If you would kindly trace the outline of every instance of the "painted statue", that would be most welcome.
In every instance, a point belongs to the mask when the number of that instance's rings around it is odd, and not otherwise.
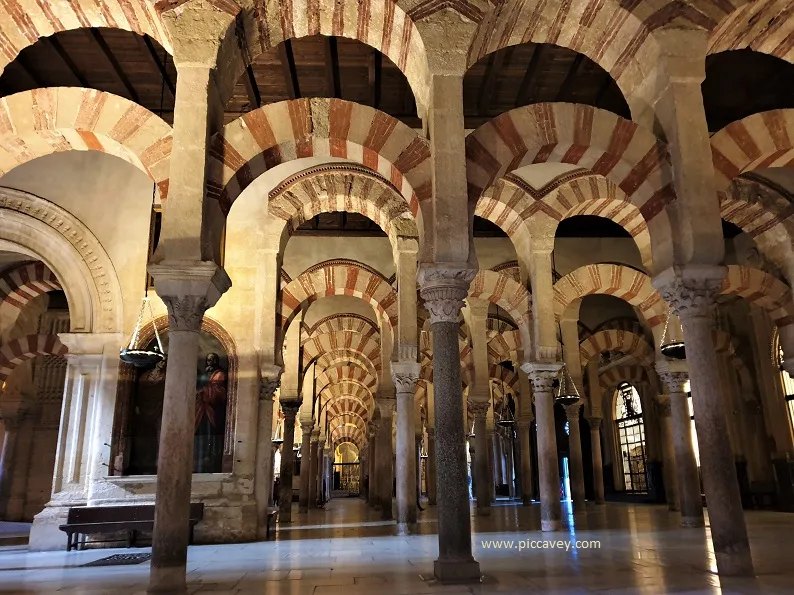
[[[220,359],[217,353],[212,352],[207,354],[204,370],[199,373],[197,380],[194,444],[194,473],[213,473],[222,471],[222,463],[226,417],[227,389],[227,373],[220,365]]]

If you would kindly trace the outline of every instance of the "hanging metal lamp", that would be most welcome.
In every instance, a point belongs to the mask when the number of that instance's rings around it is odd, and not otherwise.
[[[686,359],[685,346],[682,327],[679,318],[672,313],[668,313],[660,342],[660,352],[668,358],[682,360]]]
[[[559,403],[563,406],[569,406],[575,404],[580,400],[580,396],[574,382],[572,380],[565,364],[564,363],[560,370],[560,377],[558,381],[558,387],[557,394],[555,397],[555,403]]]
[[[514,426],[516,422],[514,418],[513,413],[509,405],[509,399],[508,401],[509,394],[505,392],[504,399],[504,403],[500,417],[496,422],[496,425],[507,428]],[[505,416],[505,409],[508,412]]]
[[[152,323],[156,340],[156,344],[150,348],[141,348],[137,347],[139,335],[143,325],[143,319],[144,311],[148,305],[150,315],[153,320],[153,315],[149,298],[147,292],[143,299],[137,322],[128,347],[120,349],[120,359],[124,362],[140,368],[150,367],[165,359],[165,355],[157,328],[152,320]]]

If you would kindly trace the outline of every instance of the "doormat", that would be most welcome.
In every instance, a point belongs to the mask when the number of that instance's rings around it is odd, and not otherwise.
[[[135,554],[115,554],[80,566],[85,567],[114,566],[119,565],[130,565],[139,564],[150,560],[151,556],[151,553],[139,553]]]

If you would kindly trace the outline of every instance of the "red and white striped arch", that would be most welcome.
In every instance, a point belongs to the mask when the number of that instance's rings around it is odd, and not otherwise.
[[[352,349],[348,349],[340,348],[320,355],[317,361],[318,369],[322,371],[330,370],[341,365],[350,365],[362,368],[370,375],[377,377],[381,370],[381,363],[379,357],[376,362],[372,362],[361,353]]]
[[[599,381],[603,390],[608,391],[613,389],[619,384],[623,382],[628,382],[636,386],[636,385],[650,382],[648,371],[649,369],[639,365],[626,365],[613,367],[599,375]],[[614,395],[606,394],[607,398],[611,400]],[[612,403],[613,408],[615,403]]]
[[[514,109],[495,118],[472,132],[466,139],[467,169],[470,203],[476,204],[485,189],[505,175],[525,165],[553,162],[577,165],[608,179],[622,191],[648,222],[664,211],[665,205],[674,199],[670,163],[666,145],[649,132],[634,123],[609,112],[585,105],[561,103],[541,103]]]
[[[740,7],[733,11],[712,30],[708,44],[708,54],[747,48],[777,57],[794,64],[794,8],[788,0],[760,0],[751,2],[741,3]]]
[[[507,275],[486,269],[480,269],[469,287],[468,297],[484,299],[502,308],[512,317],[514,322],[520,327],[528,325],[531,317],[531,297],[527,289]]]
[[[7,270],[0,275],[0,309],[9,308],[20,310],[33,299],[50,291],[62,289],[60,282],[52,271],[43,262],[31,262],[18,265]]]
[[[324,262],[312,267],[294,279],[281,290],[282,318],[282,328],[286,329],[291,321],[303,306],[323,297],[335,295],[346,295],[360,298],[373,307],[380,316],[394,328],[397,321],[397,294],[385,278],[373,269],[355,261],[339,259]]]
[[[742,297],[750,303],[765,310],[778,326],[783,326],[794,323],[794,312],[792,312],[792,292],[789,286],[763,270],[737,265],[727,265],[728,273],[724,279],[719,293],[723,295],[734,295]]]
[[[367,106],[338,99],[313,98],[292,100],[262,106],[227,124],[222,131],[212,136],[209,153],[213,163],[212,176],[208,181],[208,196],[218,199],[222,209],[227,213],[242,191],[264,172],[282,163],[305,157],[326,157],[343,158],[360,164],[378,173],[399,190],[413,216],[417,215],[420,201],[431,198],[430,143],[412,129],[391,116]]]
[[[330,397],[327,402],[328,414],[330,416],[349,414],[354,414],[365,419],[370,419],[370,410],[364,402],[357,398],[350,396],[337,396],[335,397]]]
[[[136,103],[116,95],[91,89],[64,87],[35,89],[0,98],[0,175],[36,158],[62,151],[98,151],[119,157],[142,170],[158,185],[161,199],[167,196],[170,157],[172,146],[172,131],[170,126],[154,114]]]
[[[36,43],[38,39],[68,30],[93,27],[117,28],[148,36],[155,40],[169,52],[173,52],[167,31],[153,2],[149,0],[74,0],[52,1],[28,0],[4,0],[0,5],[0,73],[25,48]]]
[[[623,265],[613,264],[591,264],[579,268],[561,278],[554,286],[554,300],[555,316],[559,318],[572,302],[588,295],[600,294],[613,295],[637,307],[651,328],[663,323],[666,317],[666,306],[661,297],[651,284],[650,278],[642,272]]]
[[[641,365],[649,365],[654,361],[655,352],[653,347],[644,336],[622,330],[609,329],[598,331],[584,340],[580,344],[580,360],[582,367],[586,366],[590,360],[596,357],[603,352],[618,352],[633,356]]]
[[[327,385],[341,382],[347,379],[355,381],[364,385],[374,392],[377,388],[378,383],[377,378],[368,373],[366,369],[356,365],[337,365],[325,369],[322,373],[317,375],[317,384],[318,390],[322,390]]]
[[[380,342],[371,328],[368,333],[355,333],[348,331],[339,331],[330,333],[316,334],[309,338],[303,345],[303,364],[304,368],[309,365],[311,361],[323,354],[332,352],[342,349],[355,351],[374,363],[380,363]]]
[[[489,360],[496,364],[506,360],[517,362],[522,362],[523,350],[520,331],[517,329],[510,331],[505,331],[496,335],[488,342]]]
[[[47,355],[64,356],[68,351],[67,347],[61,343],[57,335],[48,335],[32,334],[6,342],[0,349],[0,382],[4,382],[17,366],[23,362],[39,355]]]
[[[328,417],[329,423],[329,427],[332,429],[341,425],[352,425],[356,427],[365,434],[367,430],[367,419],[361,416],[357,413],[347,412],[346,413],[334,415]]]
[[[370,319],[360,315],[352,313],[341,313],[327,316],[313,324],[308,332],[309,336],[326,333],[340,331],[347,331],[361,333],[367,332],[369,329],[373,329],[379,338],[379,331],[376,324]]]

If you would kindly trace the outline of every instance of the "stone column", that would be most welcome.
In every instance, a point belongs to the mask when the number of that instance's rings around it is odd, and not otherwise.
[[[422,444],[423,438],[422,434],[416,434],[415,462],[416,484],[416,494],[417,502],[421,501],[422,493],[422,480],[421,457]]]
[[[555,531],[561,529],[560,481],[554,417],[554,397],[551,383],[557,377],[561,364],[555,363],[526,363],[521,366],[529,377],[532,383],[536,414],[536,427],[538,438],[538,458],[541,510],[541,531]]]
[[[433,357],[435,427],[438,431],[436,438],[436,458],[437,472],[439,556],[434,565],[434,576],[441,581],[478,581],[480,577],[479,565],[472,556],[470,510],[467,494],[467,478],[466,467],[463,401],[458,342],[459,317],[462,306],[475,271],[467,268],[450,266],[446,268],[432,265],[421,269],[419,275],[420,293],[430,314],[434,350]]]
[[[309,501],[309,491],[311,467],[311,436],[314,426],[313,420],[301,422],[302,437],[300,450],[301,456],[301,465],[299,483],[299,514],[307,513]]]
[[[522,482],[522,505],[527,506],[531,505],[533,493],[532,476],[531,447],[531,437],[530,433],[531,427],[531,419],[519,418],[517,424],[521,454],[521,458],[522,472],[521,476]]]
[[[273,462],[274,446],[272,442],[273,412],[273,398],[279,384],[281,375],[281,367],[273,365],[261,365],[259,375],[258,438],[257,439],[256,470],[254,486],[257,508],[257,535],[260,540],[265,540],[267,532],[267,514],[272,501],[273,477],[274,473]]]
[[[571,490],[571,495],[574,514],[578,513],[585,512],[585,489],[579,415],[582,404],[579,402],[565,407],[565,411],[569,426],[569,474]]]
[[[501,436],[499,434],[492,431],[490,437],[489,446],[489,450],[492,454],[494,471],[494,481],[498,484],[508,483],[506,482],[505,475],[504,461]]]
[[[657,371],[669,394],[670,420],[677,481],[678,498],[681,517],[681,527],[704,527],[704,518],[699,477],[694,449],[688,399],[685,388],[688,377],[687,372],[683,371],[684,365],[671,362],[660,362],[656,364]]]
[[[24,413],[17,412],[13,414],[3,414],[2,418],[4,423],[5,431],[3,439],[2,457],[0,460],[0,518],[5,519],[7,506],[11,494],[14,472],[14,462],[16,453],[17,435]]]
[[[474,417],[474,480],[477,515],[482,516],[488,516],[491,512],[491,484],[489,477],[491,470],[489,463],[490,453],[486,432],[486,416],[491,403],[487,401],[468,399],[468,406]]]
[[[312,432],[311,436],[310,455],[309,483],[308,506],[311,508],[316,508],[317,502],[317,493],[319,469],[318,460],[318,447],[320,431],[319,428],[315,428]],[[363,467],[360,463],[360,471]]]
[[[381,510],[381,520],[388,520],[393,519],[394,455],[392,438],[393,416],[396,403],[396,399],[382,394],[378,396],[378,405],[380,409],[381,419],[379,430],[378,460],[376,473],[379,477]]]
[[[392,376],[396,389],[397,413],[397,451],[396,464],[397,518],[398,534],[405,534],[415,531],[417,520],[417,478],[416,474],[417,458],[415,432],[414,405],[414,390],[419,377],[420,367],[418,363],[410,361],[406,362],[395,362],[392,366]]]
[[[669,510],[674,511],[679,511],[678,496],[677,477],[675,465],[675,451],[671,419],[671,410],[670,395],[657,395],[657,410],[659,414],[659,420],[662,446],[663,464],[663,476],[665,484],[665,495]]]
[[[377,475],[377,443],[378,423],[370,420],[367,425],[369,436],[369,461],[368,465],[369,471],[368,496],[368,503],[370,507],[376,509],[381,506],[380,495],[378,488],[379,485]]]
[[[189,516],[193,462],[195,406],[195,393],[200,329],[203,315],[232,284],[223,269],[210,262],[188,264],[161,264],[148,266],[159,296],[167,305],[169,325],[168,334],[169,341],[161,426],[169,430],[160,433],[155,513],[149,587],[149,592],[181,592],[185,590],[186,559],[189,536]]]
[[[427,461],[427,481],[428,505],[437,505],[436,465],[435,429],[428,426],[427,431],[428,446],[427,451],[428,456]]]
[[[279,493],[279,506],[278,523],[291,523],[293,492],[294,460],[294,440],[296,416],[302,404],[301,400],[281,400],[280,404],[284,418],[284,440],[282,444]]]
[[[515,498],[515,465],[513,444],[512,437],[506,433],[500,432],[506,452],[506,480],[508,487],[508,496],[511,500]]]
[[[594,487],[595,505],[605,505],[603,466],[600,429],[602,424],[602,418],[598,417],[589,417],[588,422],[590,429]]]
[[[708,506],[712,538],[719,573],[725,575],[752,576],[754,572],[734,462],[729,441],[724,400],[719,392],[718,362],[712,339],[713,322],[712,315],[713,304],[727,270],[723,267],[690,265],[668,269],[654,278],[653,282],[682,323],[686,348],[696,425],[699,441],[702,464],[701,469]]]

